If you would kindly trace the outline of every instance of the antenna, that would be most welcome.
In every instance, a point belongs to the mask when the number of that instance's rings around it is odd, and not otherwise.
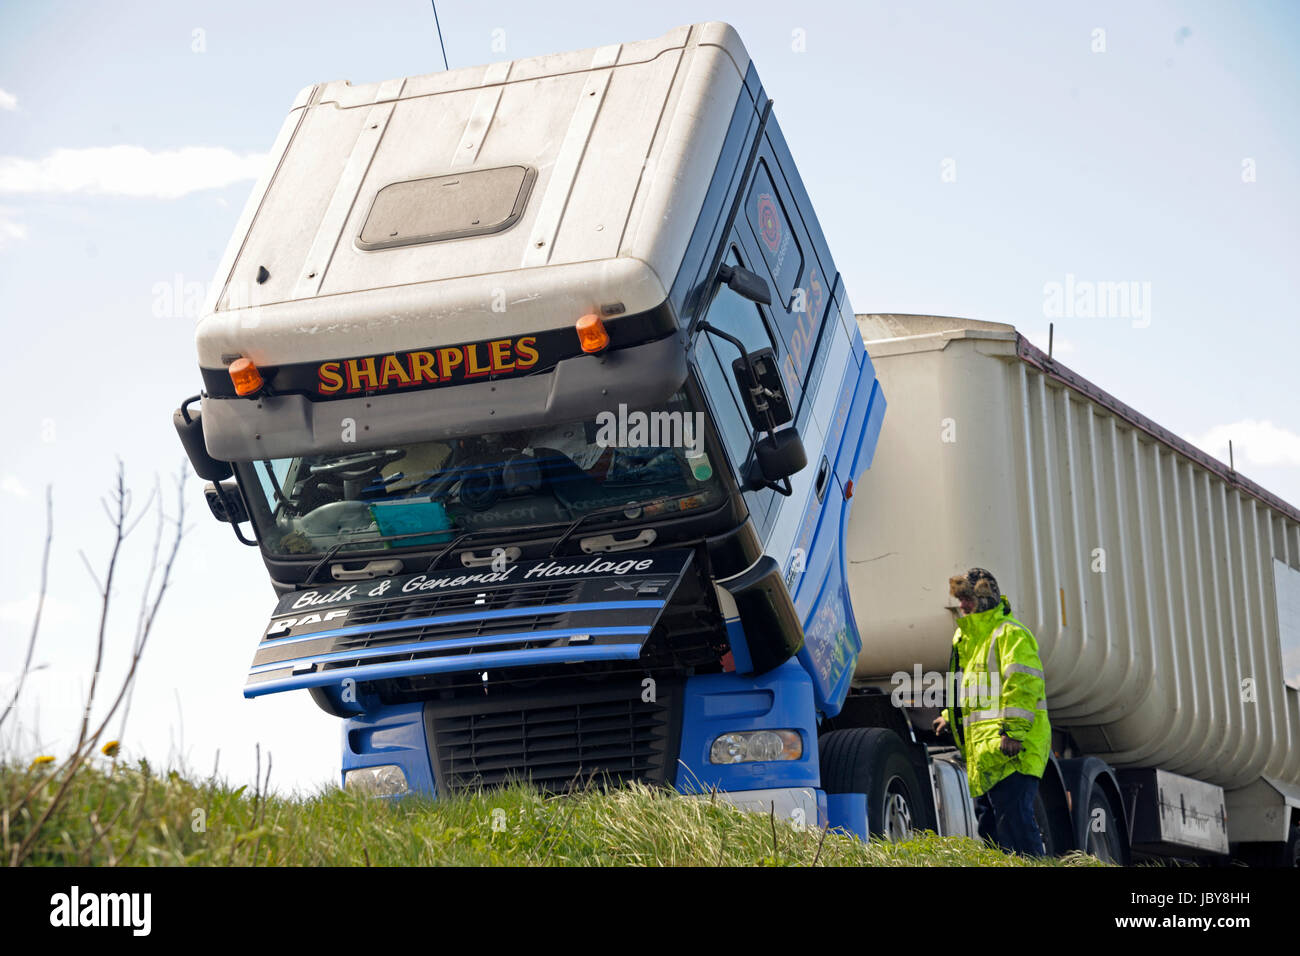
[[[444,64],[444,70],[449,70],[449,66],[448,62],[436,7],[436,0],[431,0],[437,33]]]
[[[1230,471],[1235,471],[1235,467],[1233,445],[1231,439],[1228,442],[1229,459],[1230,463]]]
[[[1054,341],[1054,323],[1049,323],[1049,343],[1048,356],[1049,362],[1052,358]]]

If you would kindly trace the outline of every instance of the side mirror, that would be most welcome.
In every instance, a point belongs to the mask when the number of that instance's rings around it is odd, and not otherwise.
[[[793,420],[793,412],[786,394],[774,350],[770,348],[762,348],[733,361],[732,368],[748,416],[754,431],[761,432],[776,428]],[[752,380],[748,370],[752,365],[757,381]],[[769,427],[768,414],[772,415]]]
[[[796,428],[767,433],[756,442],[754,461],[747,485],[753,488],[776,486],[784,494],[790,494],[787,480],[807,466],[806,450]],[[784,489],[778,486],[778,482],[787,482]]]
[[[216,520],[237,525],[250,520],[241,493],[234,483],[219,483],[209,482],[203,490],[209,509]]]
[[[173,415],[173,422],[181,442],[196,474],[202,479],[209,481],[222,481],[231,477],[233,473],[230,463],[213,458],[206,449],[200,410],[189,411],[188,406],[200,397],[195,396],[183,402]]]
[[[748,300],[765,305],[771,305],[771,294],[766,281],[755,273],[742,267],[734,266],[724,263],[719,268],[719,280],[725,283],[729,288]]]

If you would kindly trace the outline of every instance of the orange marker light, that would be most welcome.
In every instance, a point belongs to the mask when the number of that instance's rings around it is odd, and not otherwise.
[[[588,314],[577,320],[576,328],[581,347],[585,353],[597,353],[605,349],[609,343],[609,336],[600,318],[594,314]]]
[[[264,383],[259,371],[249,359],[241,357],[230,364],[229,371],[237,396],[245,396],[253,394],[262,388]]]

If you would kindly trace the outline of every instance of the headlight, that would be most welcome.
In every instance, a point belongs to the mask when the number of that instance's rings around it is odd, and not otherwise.
[[[728,733],[715,739],[710,749],[710,762],[716,764],[729,764],[758,761],[796,760],[803,756],[802,739],[799,733],[793,730],[763,730]]]
[[[345,788],[373,796],[396,796],[408,791],[409,787],[402,769],[396,765],[383,765],[349,770],[345,772],[344,783]]]

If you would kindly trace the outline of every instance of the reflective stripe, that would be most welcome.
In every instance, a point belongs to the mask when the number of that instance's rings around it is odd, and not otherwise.
[[[1036,716],[1034,712],[1019,707],[1006,707],[996,710],[976,711],[966,715],[963,722],[967,724],[991,720],[1007,718],[1019,718],[1027,720],[1032,724]]]
[[[1047,702],[1041,698],[1036,705],[1036,709],[1046,711],[1047,709]]]
[[[1023,673],[1041,679],[1046,679],[1042,670],[1018,663],[1013,663],[1007,667],[1003,673],[1004,677],[1016,673]]]
[[[991,674],[1000,672],[998,650],[998,638],[1003,628],[999,628],[994,634],[990,644],[986,665],[986,672]]]

